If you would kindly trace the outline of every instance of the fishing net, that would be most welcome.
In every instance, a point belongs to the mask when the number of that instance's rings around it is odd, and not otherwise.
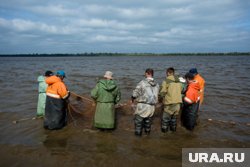
[[[95,103],[91,98],[91,97],[79,95],[71,91],[71,95],[69,100],[68,111],[69,119],[69,123],[71,123],[76,127],[85,129],[94,129],[93,127],[93,123],[95,111]],[[136,106],[132,107],[129,99],[128,101],[127,101],[123,103],[119,103],[115,105],[115,122],[116,126],[115,126],[117,131],[122,130],[130,131],[134,131],[134,107]],[[160,118],[162,109],[162,105],[160,102],[156,107],[156,112],[155,110],[154,118],[159,117],[154,121],[156,125],[152,126],[152,130],[157,129],[159,129],[160,125]]]
[[[95,103],[91,98],[91,97],[79,95],[71,91],[71,95],[69,99],[68,108],[68,123],[72,123],[75,127],[79,127],[87,129],[91,129],[92,128],[95,111]],[[116,104],[115,109],[116,115],[115,113],[116,124],[116,128],[120,128],[124,129],[125,125],[127,129],[130,125],[132,129],[133,125],[133,111],[128,101],[127,103],[122,103]]]
[[[73,123],[74,126],[80,127],[91,128],[92,126],[92,122],[94,114],[95,108],[94,101],[89,97],[84,97],[72,92],[71,91],[71,95],[69,99],[68,106],[68,123]]]

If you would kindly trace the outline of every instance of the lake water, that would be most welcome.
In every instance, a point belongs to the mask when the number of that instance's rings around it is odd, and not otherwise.
[[[220,148],[250,147],[250,105],[249,101],[250,95],[250,56],[128,56],[108,57],[102,56],[100,57],[38,57],[34,58],[22,57],[0,57],[0,90],[1,94],[0,107],[0,156],[0,166],[62,166],[117,166],[121,167],[130,166],[142,167],[153,166],[181,166],[181,154],[182,148],[209,148],[213,147]],[[108,70],[113,71],[122,93],[122,99],[121,103],[126,104],[130,97],[132,92],[136,85],[143,77],[145,68],[154,68],[156,81],[160,84],[164,80],[166,67],[174,67],[178,73],[184,75],[191,67],[197,67],[199,73],[205,78],[206,82],[204,103],[201,108],[198,125],[192,133],[179,126],[176,133],[162,134],[160,130],[160,116],[159,112],[155,115],[150,136],[135,137],[133,130],[133,115],[129,107],[117,110],[117,129],[110,132],[102,132],[91,128],[91,116],[86,119],[76,119],[62,130],[54,131],[43,130],[43,119],[19,121],[16,125],[13,121],[25,118],[31,118],[35,116],[38,93],[37,92],[38,84],[36,78],[47,70],[65,70],[67,77],[65,81],[69,90],[83,96],[89,96],[91,90],[95,85],[97,80]],[[85,108],[86,112],[93,113],[92,109]]]

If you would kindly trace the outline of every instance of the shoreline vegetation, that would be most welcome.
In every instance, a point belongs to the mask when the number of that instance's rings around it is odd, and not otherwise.
[[[236,52],[218,53],[211,52],[209,53],[103,53],[94,53],[90,52],[92,53],[59,53],[45,54],[47,53],[41,54],[36,53],[28,54],[0,54],[0,57],[76,57],[95,56],[240,56],[245,55],[250,56],[250,52]]]

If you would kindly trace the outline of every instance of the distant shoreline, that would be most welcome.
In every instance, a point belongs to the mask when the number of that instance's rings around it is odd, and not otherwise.
[[[68,54],[59,54],[61,53],[55,54],[40,54],[36,53],[32,54],[0,54],[0,57],[80,57],[99,56],[240,56],[244,55],[246,56],[250,56],[250,52],[229,52],[227,53],[158,53],[160,54],[156,53],[86,53]]]

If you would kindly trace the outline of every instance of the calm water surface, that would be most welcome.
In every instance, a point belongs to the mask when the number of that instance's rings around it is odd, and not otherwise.
[[[249,101],[250,95],[250,57],[246,56],[156,56],[149,57],[133,56],[131,57],[74,57],[28,58],[24,57],[12,58],[0,57],[0,90],[1,94],[0,105],[0,136],[1,154],[0,166],[53,166],[57,165],[64,166],[144,166],[181,166],[181,149],[189,147],[250,147],[250,105]],[[192,67],[197,67],[199,71],[206,80],[205,97],[204,105],[202,106],[198,125],[194,132],[190,132],[179,126],[175,134],[161,134],[160,129],[160,112],[155,114],[151,135],[138,138],[133,135],[133,116],[129,106],[117,109],[117,130],[110,132],[100,132],[91,128],[93,109],[83,105],[82,110],[88,113],[85,118],[79,119],[75,117],[73,122],[63,129],[58,131],[47,131],[42,128],[43,119],[31,119],[14,124],[13,121],[23,118],[33,118],[36,113],[37,93],[38,83],[36,82],[37,76],[42,74],[47,70],[65,70],[67,77],[65,81],[69,90],[83,96],[89,96],[90,90],[94,87],[97,80],[108,70],[113,71],[122,93],[122,99],[121,103],[126,104],[130,97],[132,91],[143,76],[145,69],[149,67],[155,69],[155,79],[160,84],[165,77],[165,69],[171,66],[175,67],[178,72],[183,75]]]

